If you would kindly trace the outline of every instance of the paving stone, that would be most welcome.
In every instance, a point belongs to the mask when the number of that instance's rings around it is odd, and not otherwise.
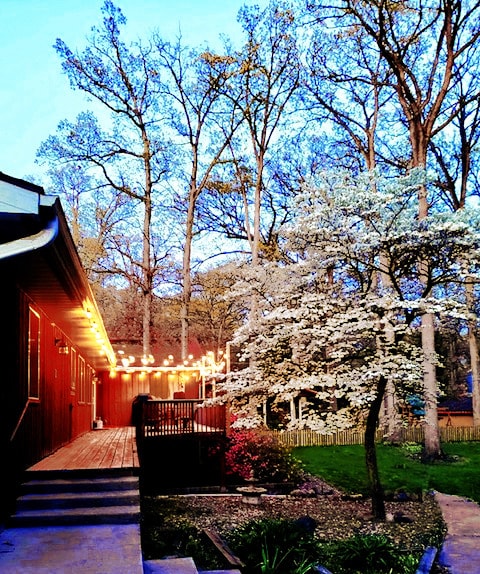
[[[480,505],[472,501],[459,496],[435,493],[435,497],[441,508],[443,517],[447,525],[448,532],[439,555],[439,564],[448,568],[451,574],[480,574]]]

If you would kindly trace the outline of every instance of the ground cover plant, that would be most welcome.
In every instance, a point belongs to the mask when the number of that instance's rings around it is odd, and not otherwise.
[[[472,442],[468,443],[443,443],[444,459],[428,464],[423,463],[420,459],[421,445],[408,443],[402,446],[378,445],[377,452],[380,476],[383,487],[387,495],[403,492],[413,494],[433,490],[466,497],[480,503],[480,443]],[[313,475],[320,476],[327,482],[334,484],[348,492],[368,495],[367,479],[365,465],[365,452],[362,445],[352,445],[348,446],[302,447],[294,448],[294,455],[302,461],[306,470]]]

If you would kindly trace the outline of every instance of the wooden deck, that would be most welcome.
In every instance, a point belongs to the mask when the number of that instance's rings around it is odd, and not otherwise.
[[[99,470],[110,469],[139,469],[140,465],[138,455],[134,427],[121,427],[119,428],[108,428],[93,430],[84,434],[51,455],[43,459],[28,469],[30,471],[75,470],[86,470],[95,469]]]

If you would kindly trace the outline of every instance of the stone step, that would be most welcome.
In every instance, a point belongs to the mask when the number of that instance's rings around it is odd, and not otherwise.
[[[219,570],[197,570],[196,566],[192,558],[165,558],[167,559],[153,560],[147,560],[143,562],[144,574],[241,574],[241,571],[237,569]]]
[[[147,560],[143,562],[144,574],[198,574],[198,571],[192,558],[188,557],[186,558],[171,558],[156,560]]]
[[[61,526],[115,524],[134,524],[140,522],[140,507],[139,478],[131,475],[91,477],[79,477],[68,473],[63,475],[36,477],[23,483],[14,514],[10,517],[9,526],[18,527]]]
[[[23,495],[18,498],[16,503],[17,512],[30,510],[80,508],[114,506],[139,505],[140,501],[139,490],[114,490],[87,492],[36,493]]]
[[[8,527],[20,528],[44,526],[90,525],[113,524],[134,524],[140,522],[140,507],[136,505],[117,506],[97,508],[98,507],[58,509],[21,510],[14,513],[10,518]]]
[[[34,480],[30,480],[21,484],[21,494],[37,494],[87,492],[113,491],[139,489],[139,481],[138,477],[132,476],[122,476],[117,478],[112,477],[91,479],[87,478],[75,478]]]
[[[77,479],[82,478],[94,479],[101,478],[115,478],[127,476],[134,476],[138,477],[139,473],[130,468],[103,468],[99,469],[95,468],[90,468],[88,469],[64,470],[26,470],[24,474],[24,481],[34,480],[38,479],[45,480],[58,479],[73,478]]]

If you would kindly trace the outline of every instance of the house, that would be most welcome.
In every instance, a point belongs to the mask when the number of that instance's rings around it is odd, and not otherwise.
[[[41,186],[0,173],[0,261],[2,308],[1,348],[4,354],[4,365],[0,390],[0,429],[1,453],[4,467],[9,469],[8,478],[10,486],[0,497],[2,504],[9,499],[24,470],[88,431],[97,428],[99,420],[115,427],[132,425],[133,402],[137,396],[147,394],[159,399],[155,407],[172,409],[170,404],[181,397],[185,416],[188,409],[197,409],[199,400],[207,396],[208,377],[213,368],[209,354],[188,365],[167,360],[160,365],[144,364],[131,358],[131,350],[120,344],[114,349],[105,330],[104,324],[72,238],[59,198],[45,193]],[[211,409],[217,421],[219,409]],[[158,435],[154,441],[153,449],[158,447]],[[198,445],[192,444],[192,452],[198,451]]]
[[[438,408],[439,423],[440,427],[473,427],[473,412],[472,399],[471,395],[454,398],[447,399],[439,403]]]
[[[92,422],[96,416],[96,386],[103,372],[109,372],[116,360],[93,295],[71,236],[61,204],[57,197],[45,194],[43,187],[0,173],[0,288],[2,299],[1,345],[4,355],[4,364],[0,394],[0,432],[3,466],[11,470],[12,485],[20,472],[92,428]]]

